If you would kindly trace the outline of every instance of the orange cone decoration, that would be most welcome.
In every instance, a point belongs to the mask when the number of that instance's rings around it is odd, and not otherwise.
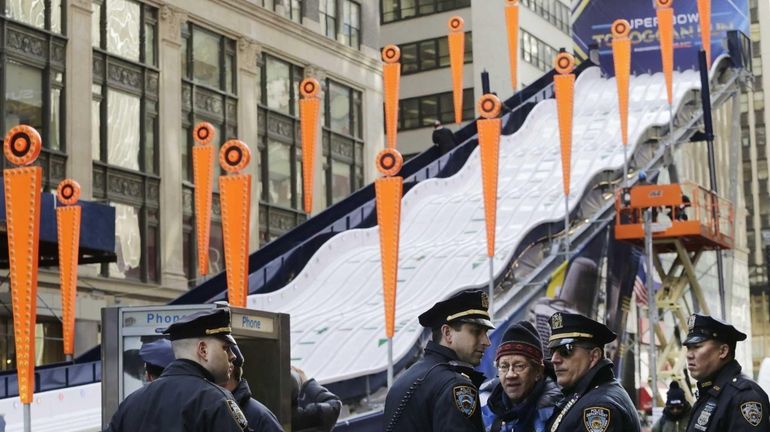
[[[395,45],[386,45],[382,51],[382,58],[385,63],[383,67],[384,98],[385,112],[386,136],[386,142],[387,148],[396,148],[397,138],[398,110],[399,87],[401,70],[400,57],[400,49]]]
[[[487,252],[489,257],[493,257],[495,252],[496,211],[497,201],[499,155],[499,144],[501,129],[501,119],[497,118],[501,111],[501,102],[495,95],[487,94],[479,99],[478,110],[483,118],[477,121],[478,134],[481,157],[483,190],[487,239]]]
[[[515,92],[517,85],[518,42],[519,32],[519,0],[506,0],[505,16],[508,38],[509,58],[511,82],[512,88]]]
[[[400,228],[400,215],[403,184],[403,178],[395,175],[400,171],[404,160],[401,155],[396,149],[388,148],[379,153],[376,158],[377,169],[385,176],[375,180],[375,184],[377,219],[379,227],[381,256],[383,284],[383,294],[385,310],[386,336],[391,339],[394,334],[395,312],[397,284],[399,246]]]
[[[569,195],[570,187],[571,154],[573,111],[574,89],[575,76],[571,73],[574,69],[575,63],[574,57],[570,54],[564,52],[557,55],[555,59],[555,68],[557,73],[554,77],[554,86],[557,105],[560,136],[563,178],[563,188],[565,197]]]
[[[35,366],[35,335],[38,277],[39,236],[40,218],[40,201],[42,182],[42,168],[38,166],[30,166],[39,156],[42,144],[40,136],[34,128],[24,125],[13,127],[6,135],[3,148],[5,156],[11,163],[20,167],[3,170],[6,206],[6,218],[8,237],[9,271],[13,311],[15,346],[19,397],[24,405],[32,403],[35,386],[34,370]]]
[[[75,313],[78,267],[78,258],[81,217],[81,207],[77,204],[80,194],[80,185],[72,179],[65,179],[57,186],[57,198],[62,205],[56,208],[61,295],[64,351],[65,356],[74,356],[75,320]]]
[[[611,28],[613,37],[612,46],[615,74],[618,96],[622,141],[623,145],[628,145],[628,120],[629,98],[629,86],[631,59],[631,43],[628,36],[630,32],[630,23],[624,19],[619,19],[614,21]]]
[[[210,232],[210,222],[212,203],[212,192],[214,149],[212,142],[215,137],[215,129],[209,122],[199,122],[193,130],[193,138],[196,143],[192,148],[193,166],[193,179],[195,186],[194,196],[198,258],[198,270],[200,275],[207,275],[209,267],[208,259]]]
[[[673,70],[673,32],[674,28],[672,0],[656,0],[657,7],[656,11],[658,23],[661,51],[662,69],[666,82],[666,87],[668,104],[672,106],[673,98],[672,90]]]
[[[707,65],[710,69],[711,61],[711,0],[697,0],[697,7],[699,15],[700,27],[702,46],[706,53]]]
[[[219,177],[220,198],[228,294],[228,301],[232,306],[245,307],[248,293],[248,261],[251,175],[237,173],[247,166],[250,160],[250,150],[244,142],[237,140],[229,140],[221,148],[219,158],[221,167],[230,174]]]
[[[463,76],[465,43],[464,22],[460,16],[453,16],[448,23],[449,31],[448,40],[452,78],[454,102],[455,123],[461,123],[462,119],[463,103]]]
[[[309,214],[312,213],[313,200],[314,166],[316,142],[317,142],[317,130],[320,108],[320,98],[317,96],[320,90],[320,84],[315,78],[307,78],[300,83],[300,93],[303,98],[299,101],[302,144],[302,156],[303,196],[304,211]]]

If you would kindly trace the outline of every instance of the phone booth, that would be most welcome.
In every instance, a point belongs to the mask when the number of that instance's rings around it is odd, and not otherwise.
[[[102,309],[102,427],[106,428],[121,401],[146,383],[144,363],[138,354],[142,344],[166,337],[163,332],[169,325],[189,314],[202,310],[229,306],[216,304],[133,307],[112,307]],[[248,382],[254,398],[266,405],[276,416],[286,430],[291,430],[290,344],[289,315],[285,314],[230,307],[232,335],[236,340],[244,357],[243,376]]]

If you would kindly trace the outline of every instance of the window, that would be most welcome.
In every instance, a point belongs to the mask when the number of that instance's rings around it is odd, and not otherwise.
[[[416,97],[415,98],[403,99],[399,101],[399,130],[407,130],[433,126],[434,122],[438,120],[445,124],[454,123],[454,105],[452,92],[445,92],[445,93]],[[463,108],[462,117],[463,121],[474,119],[474,97],[472,88],[463,90]]]
[[[262,7],[275,12],[281,12],[281,15],[296,22],[301,23],[302,0],[252,0],[252,2]]]
[[[323,147],[324,173],[322,183],[327,195],[322,199],[325,205],[333,204],[345,198],[354,191],[363,186],[363,152],[364,148],[362,118],[362,93],[341,83],[328,79],[324,82],[325,92],[324,110]]]
[[[522,4],[565,33],[570,34],[570,8],[559,0],[522,0]]]
[[[428,15],[463,8],[470,7],[471,0],[380,0],[381,19],[381,23],[385,24],[415,17]]]
[[[343,27],[342,29],[343,43],[356,49],[360,49],[360,5],[357,3],[350,0],[344,0],[343,7]]]
[[[439,38],[424,40],[400,45],[401,55],[402,75],[407,75],[451,66],[448,43],[448,38],[445,36]],[[472,63],[472,32],[465,32],[465,50],[464,63]]]
[[[0,63],[0,84],[5,91],[4,103],[0,104],[0,127],[4,132],[20,124],[32,126],[41,134],[43,151],[40,156],[41,164],[46,168],[51,163],[64,163],[66,159],[63,131],[64,115],[62,109],[64,105],[63,93],[65,77],[66,38],[62,34],[61,0],[46,1],[17,0],[4,2],[5,12],[0,17],[0,30],[3,35],[3,48]],[[55,188],[60,178],[45,178],[45,188]]]
[[[92,42],[93,49],[92,122],[92,157],[94,161],[94,197],[110,202],[116,211],[116,235],[117,263],[101,265],[103,276],[137,280],[145,282],[158,282],[160,277],[158,248],[159,240],[159,185],[157,152],[158,146],[158,92],[159,74],[156,55],[157,9],[134,0],[96,0],[94,4]],[[116,179],[124,186],[118,188],[111,187]]]
[[[192,170],[192,148],[194,144],[191,130],[201,121],[209,122],[215,128],[215,138],[213,144],[216,148],[229,139],[237,137],[237,98],[235,58],[235,41],[193,24],[188,24],[181,27],[182,37],[182,136],[186,141],[186,145],[182,147],[182,189],[184,205],[182,215],[184,237],[183,252],[186,264],[186,274],[191,285],[195,284],[197,273],[197,250],[194,227],[193,200],[194,190]],[[213,273],[224,269],[224,261],[221,237],[221,216],[218,195],[218,183],[215,179],[212,201],[212,212],[209,243],[209,271]],[[213,175],[218,176],[221,172],[216,161]]]
[[[542,41],[524,30],[521,30],[521,34],[522,42],[521,47],[523,60],[543,71],[548,71],[553,68],[553,59],[558,54],[558,50],[546,44]]]
[[[319,17],[322,33],[328,37],[336,40],[337,34],[337,23],[336,0],[319,0]]]

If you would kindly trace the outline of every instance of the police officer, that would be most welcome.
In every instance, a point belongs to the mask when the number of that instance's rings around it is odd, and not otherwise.
[[[235,358],[232,365],[232,372],[228,380],[223,386],[232,393],[239,406],[248,420],[250,429],[256,432],[283,432],[283,428],[273,413],[263,404],[252,397],[251,391],[248,382],[242,377],[243,371],[243,367],[245,360],[237,344],[231,347]]]
[[[557,379],[557,383],[561,386],[564,397],[557,405],[545,431],[552,432],[561,431],[575,432],[579,431],[594,432],[639,432],[641,428],[636,410],[628,395],[614,376],[612,362],[605,358],[604,345],[616,339],[616,335],[605,325],[578,314],[556,312],[549,320],[551,335],[548,345],[551,351],[551,358]]]
[[[767,395],[757,384],[741,373],[741,366],[735,359],[736,342],[746,340],[746,335],[731,325],[709,316],[693,314],[688,319],[688,334],[683,344],[687,349],[687,367],[692,377],[697,380],[698,398],[693,407],[687,431],[716,432],[770,431],[770,406]]]
[[[106,430],[110,432],[167,432],[182,431],[211,432],[215,431],[240,432],[247,430],[248,422],[230,393],[214,383],[227,381],[234,356],[230,348],[236,343],[231,334],[229,309],[219,308],[190,314],[171,325],[165,332],[169,334],[176,359],[167,366],[159,378],[131,394],[120,405]]]
[[[421,325],[432,329],[432,340],[426,345],[424,358],[404,372],[394,383],[386,397],[384,423],[386,432],[437,431],[446,432],[469,431],[483,431],[478,389],[484,378],[483,374],[473,371],[473,367],[479,365],[485,349],[491,345],[486,332],[494,327],[489,318],[487,294],[481,291],[470,291],[461,293],[438,303],[418,317]]]
[[[162,338],[149,342],[143,343],[139,351],[139,355],[145,364],[145,376],[147,382],[151,382],[158,378],[169,364],[175,360],[171,343],[168,339]]]

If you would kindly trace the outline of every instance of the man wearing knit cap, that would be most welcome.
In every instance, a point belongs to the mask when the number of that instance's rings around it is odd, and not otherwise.
[[[753,381],[741,373],[741,366],[735,359],[736,342],[745,340],[747,336],[730,324],[707,315],[693,314],[688,321],[688,334],[683,344],[687,349],[687,367],[692,377],[698,381],[698,399],[694,404],[687,429],[688,432],[719,432],[770,431],[770,405],[767,394]]]
[[[545,431],[554,432],[558,431],[567,432],[639,432],[641,428],[636,410],[629,396],[614,376],[612,362],[605,358],[604,346],[616,339],[616,335],[605,325],[578,314],[557,312],[548,320],[551,331],[548,346],[551,352],[551,357],[558,384],[562,387],[563,399],[559,401]]]
[[[230,348],[236,343],[231,334],[229,308],[215,308],[194,313],[184,317],[167,328],[165,333],[170,335],[171,344],[176,359],[165,368],[160,377],[129,395],[120,405],[111,420],[106,432],[241,432],[249,430],[247,421],[230,392],[220,387],[215,383],[227,381],[234,356]]]
[[[424,358],[405,371],[394,383],[386,397],[384,422],[385,432],[459,432],[484,430],[479,403],[478,387],[484,380],[483,376],[472,368],[480,363],[483,353],[491,345],[486,332],[494,327],[490,320],[487,294],[482,291],[466,291],[438,303],[419,317],[420,325],[432,329],[432,340],[426,345]]]
[[[245,360],[238,345],[233,345],[231,349],[235,357],[232,363],[232,367],[229,379],[226,383],[221,383],[222,386],[232,393],[234,397],[249,423],[249,428],[255,432],[283,432],[283,428],[273,413],[263,404],[252,397],[251,390],[247,381],[243,377],[243,368]]]
[[[498,371],[498,378],[494,382],[494,387],[483,412],[485,422],[490,432],[543,432],[557,402],[561,397],[561,392],[552,378],[546,375],[542,347],[539,335],[535,327],[529,321],[521,321],[512,325],[506,331],[498,348],[497,346],[495,364]]]
[[[691,407],[685,396],[685,393],[677,381],[672,381],[668,390],[666,404],[661,417],[652,428],[652,432],[685,432],[689,418]]]

